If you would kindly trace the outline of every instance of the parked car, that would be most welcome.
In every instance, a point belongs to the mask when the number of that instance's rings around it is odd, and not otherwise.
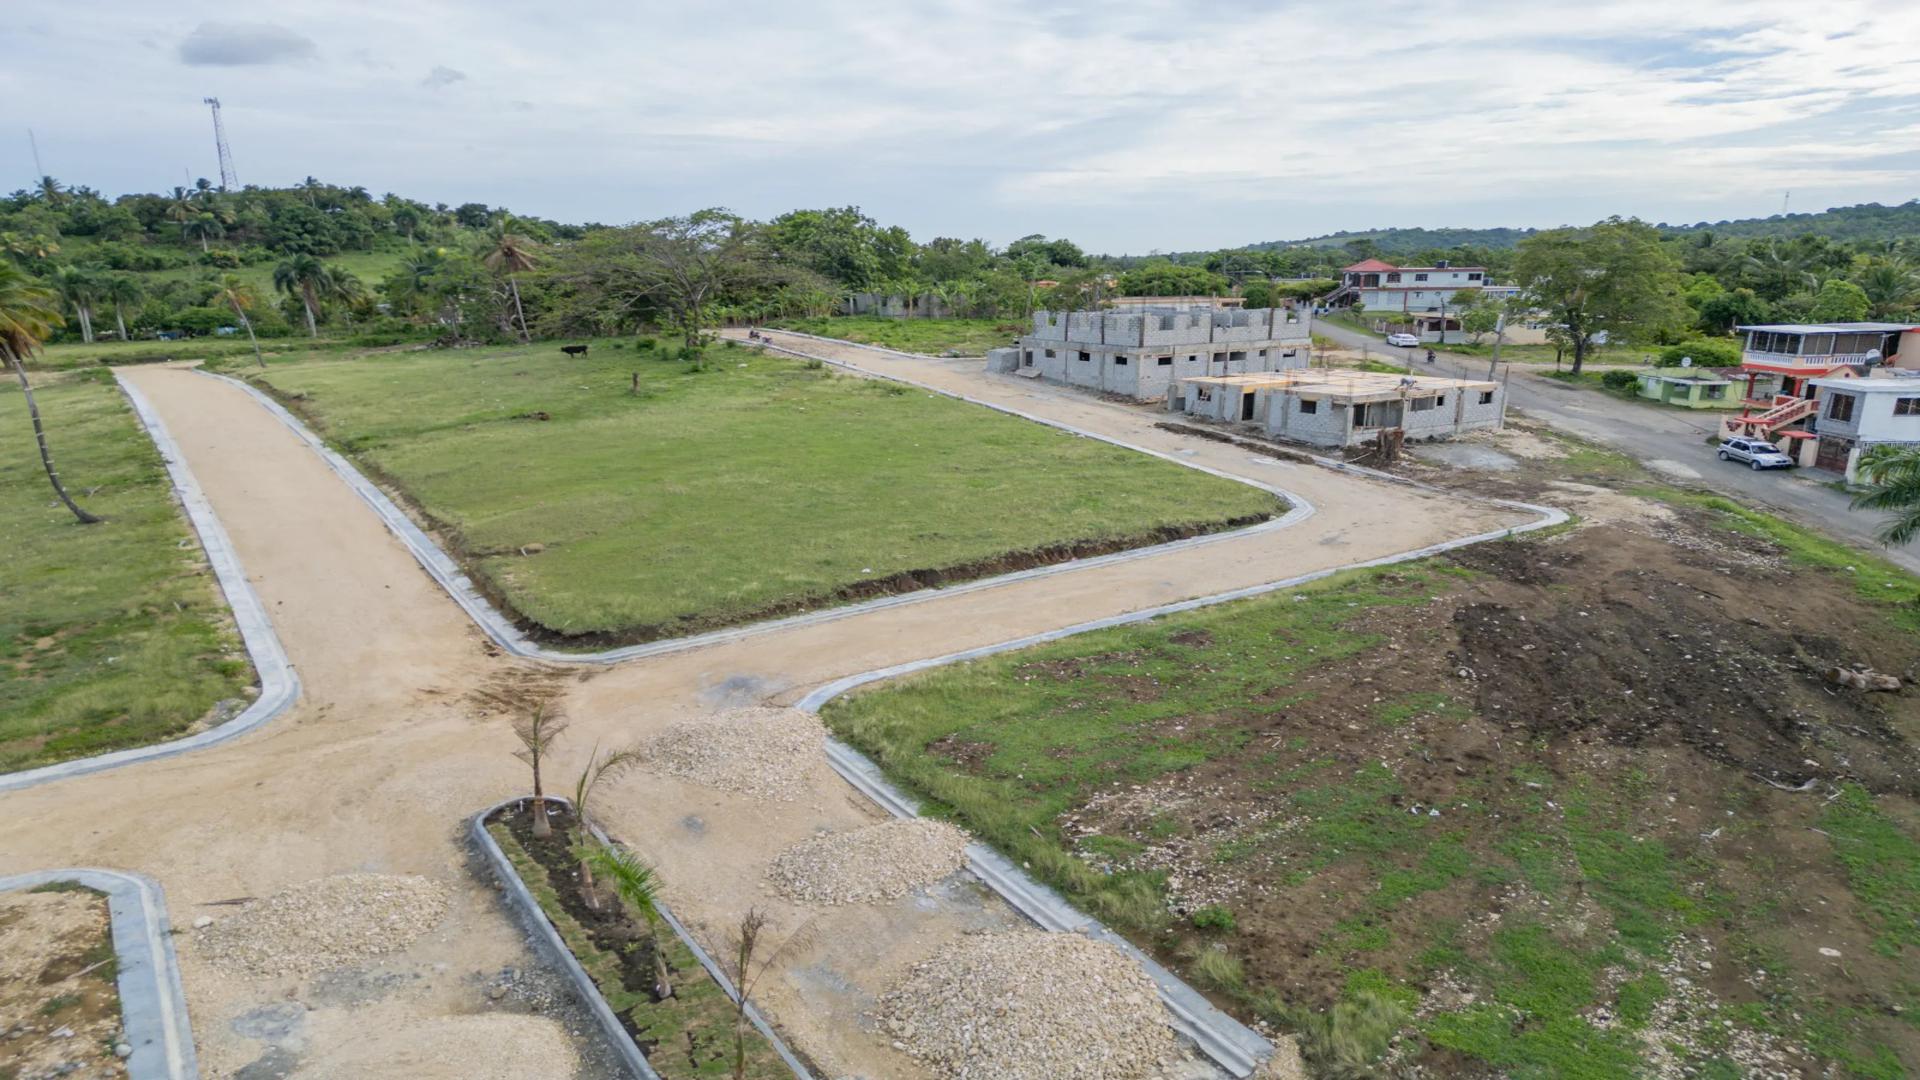
[[[1794,466],[1793,459],[1770,443],[1761,439],[1731,438],[1721,443],[1718,453],[1720,459],[1746,462],[1756,471],[1772,468],[1789,468]]]
[[[1401,347],[1416,347],[1420,344],[1419,340],[1415,335],[1403,332],[1387,335],[1386,343],[1392,346]]]

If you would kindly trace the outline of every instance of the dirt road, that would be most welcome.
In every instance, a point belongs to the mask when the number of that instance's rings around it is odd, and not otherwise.
[[[354,1039],[424,1040],[445,1017],[509,1009],[486,992],[488,974],[527,962],[520,937],[470,870],[457,825],[471,811],[526,787],[504,717],[486,715],[471,692],[502,680],[561,680],[574,725],[557,770],[569,779],[590,746],[629,743],[678,720],[757,701],[793,701],[805,688],[852,673],[1393,553],[1522,521],[1522,514],[1270,459],[1152,429],[1149,414],[991,377],[970,366],[911,361],[853,348],[861,363],[922,378],[1297,492],[1318,510],[1298,525],[1183,551],[917,602],[598,670],[546,669],[501,658],[356,497],[290,432],[239,389],[177,369],[145,368],[123,372],[152,399],[224,523],[300,674],[306,695],[293,711],[249,736],[203,751],[0,796],[0,874],[52,866],[101,865],[148,872],[167,889],[203,1069],[210,1077],[329,1058]],[[907,965],[963,929],[1012,921],[1001,906],[970,893],[887,906],[808,910],[777,900],[764,884],[764,868],[776,852],[822,829],[844,829],[878,814],[820,761],[799,802],[767,805],[637,773],[599,797],[605,824],[659,867],[674,909],[712,936],[751,904],[770,910],[783,933],[811,919],[819,944],[768,979],[764,1005],[828,1075],[917,1076],[865,1015],[875,993]],[[216,970],[198,955],[187,928],[197,916],[231,913],[210,901],[264,895],[317,877],[354,871],[423,875],[447,885],[455,896],[445,922],[403,954],[347,973],[365,992],[339,993],[340,980],[259,979]],[[476,1060],[445,1059],[432,1075],[484,1075],[484,1039],[471,1040]]]

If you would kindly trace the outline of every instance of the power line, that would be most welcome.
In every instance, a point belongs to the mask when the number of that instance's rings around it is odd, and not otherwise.
[[[219,99],[212,97],[203,98],[203,103],[210,105],[216,141],[222,188],[228,190],[236,190],[239,186],[228,141],[225,133],[220,111],[221,105]]]

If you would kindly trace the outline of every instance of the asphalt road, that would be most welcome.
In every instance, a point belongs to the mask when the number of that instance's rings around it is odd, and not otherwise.
[[[1529,365],[1515,364],[1507,381],[1509,406],[1558,429],[1623,452],[1651,470],[1677,483],[1707,488],[1819,530],[1848,543],[1877,551],[1909,570],[1920,574],[1920,547],[1883,548],[1875,537],[1883,514],[1851,510],[1848,495],[1829,486],[1836,477],[1821,470],[1758,471],[1718,459],[1706,440],[1717,431],[1718,412],[1686,410],[1620,399],[1594,390],[1575,388],[1541,376]],[[1324,321],[1315,323],[1314,331],[1352,349],[1364,346],[1385,362],[1411,362],[1416,373],[1478,379],[1487,378],[1488,359],[1438,352],[1434,365],[1424,363],[1425,349],[1388,348],[1380,337]]]

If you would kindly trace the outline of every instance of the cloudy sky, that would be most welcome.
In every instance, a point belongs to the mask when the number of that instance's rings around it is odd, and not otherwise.
[[[759,218],[799,206],[855,204],[919,237],[1066,235],[1097,251],[1192,249],[1387,225],[1556,225],[1621,213],[1674,222],[1773,214],[1789,189],[1794,210],[1920,197],[1920,4],[1909,0],[1377,0],[1370,4],[992,0],[907,3],[735,0],[724,5],[597,0],[532,5],[491,0],[265,0],[242,6],[119,0],[8,0],[0,81],[0,190],[28,185],[35,176],[25,131],[33,128],[48,173],[111,193],[158,190],[218,171],[203,96],[220,97],[241,182],[281,186],[308,176],[449,203],[476,200],[559,219],[622,222],[720,204]]]

